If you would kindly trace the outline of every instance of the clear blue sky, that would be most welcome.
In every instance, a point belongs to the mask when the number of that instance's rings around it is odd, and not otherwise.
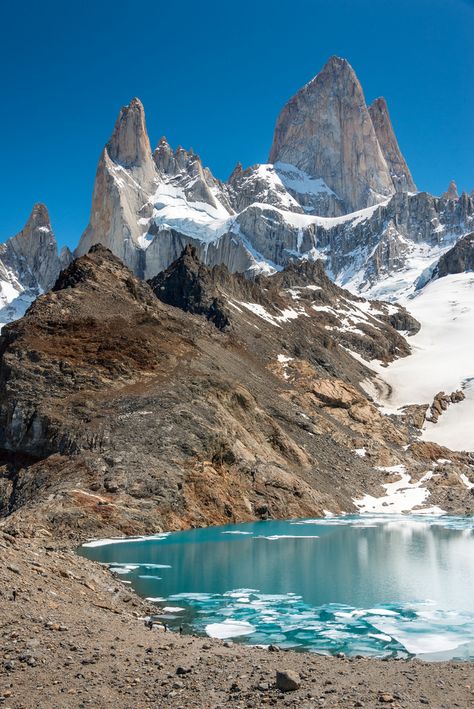
[[[225,179],[239,159],[245,166],[267,160],[276,115],[287,99],[317,73],[331,54],[347,57],[361,80],[368,102],[383,94],[387,99],[397,136],[419,188],[439,194],[453,177],[461,189],[474,189],[474,1],[458,0],[233,0],[167,0],[82,0],[2,1],[0,12],[1,161],[0,180],[0,241],[21,229],[35,200],[47,204],[59,243],[75,246],[88,220],[95,171],[100,151],[111,133],[118,109],[136,95],[144,102],[152,147],[164,133],[173,146],[193,147],[217,176]]]

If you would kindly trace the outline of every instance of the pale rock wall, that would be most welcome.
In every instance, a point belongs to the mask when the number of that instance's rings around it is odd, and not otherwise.
[[[373,123],[366,105],[362,88],[352,68],[346,60],[333,56],[318,75],[298,92],[284,107],[277,120],[269,161],[289,163],[315,177],[321,177],[326,183],[344,202],[348,213],[375,204],[395,192],[389,168],[379,145]]]

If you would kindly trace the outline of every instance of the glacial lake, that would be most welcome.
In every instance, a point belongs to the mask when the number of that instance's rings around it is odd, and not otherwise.
[[[170,629],[252,644],[270,645],[329,654],[401,657],[417,656],[425,660],[474,659],[474,518],[418,515],[388,516],[364,514],[311,520],[267,521],[160,534],[151,537],[104,540],[85,544],[78,553],[110,566],[120,584],[129,585],[156,607],[156,620],[166,622]]]

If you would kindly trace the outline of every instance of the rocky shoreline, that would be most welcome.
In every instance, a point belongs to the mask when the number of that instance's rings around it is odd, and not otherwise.
[[[118,709],[167,708],[171,709],[274,706],[308,709],[315,707],[389,707],[407,709],[426,706],[435,709],[474,706],[474,665],[466,662],[427,663],[417,660],[378,660],[367,658],[328,657],[290,651],[275,651],[204,638],[180,635],[156,627],[152,632],[145,627],[143,618],[154,610],[128,587],[117,581],[105,567],[77,556],[72,543],[57,540],[44,530],[37,529],[34,536],[27,537],[0,530],[0,597],[1,601],[0,706],[5,709],[57,709],[113,708]],[[276,687],[276,672],[297,673],[297,689],[285,692]]]

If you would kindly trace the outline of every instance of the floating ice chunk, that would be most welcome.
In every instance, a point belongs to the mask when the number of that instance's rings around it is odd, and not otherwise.
[[[254,538],[257,539],[264,539],[272,541],[282,539],[316,539],[320,537],[317,535],[289,535],[283,534],[281,535],[268,535],[270,536],[260,535]]]
[[[113,544],[126,543],[130,543],[146,541],[158,541],[167,538],[170,534],[169,532],[165,532],[154,535],[137,537],[127,537],[111,538],[92,540],[85,543],[81,546],[91,548],[105,546]]]
[[[208,636],[221,639],[244,636],[245,635],[249,635],[255,632],[256,628],[247,621],[239,621],[228,619],[220,623],[213,623],[206,625],[205,630]]]
[[[134,570],[138,569],[139,567],[138,565],[134,564],[122,564],[124,565],[114,563],[110,565],[110,568],[113,573],[120,574],[127,574]]]
[[[162,609],[163,612],[172,613],[178,613],[186,610],[185,609],[185,608],[177,606],[167,606]]]

